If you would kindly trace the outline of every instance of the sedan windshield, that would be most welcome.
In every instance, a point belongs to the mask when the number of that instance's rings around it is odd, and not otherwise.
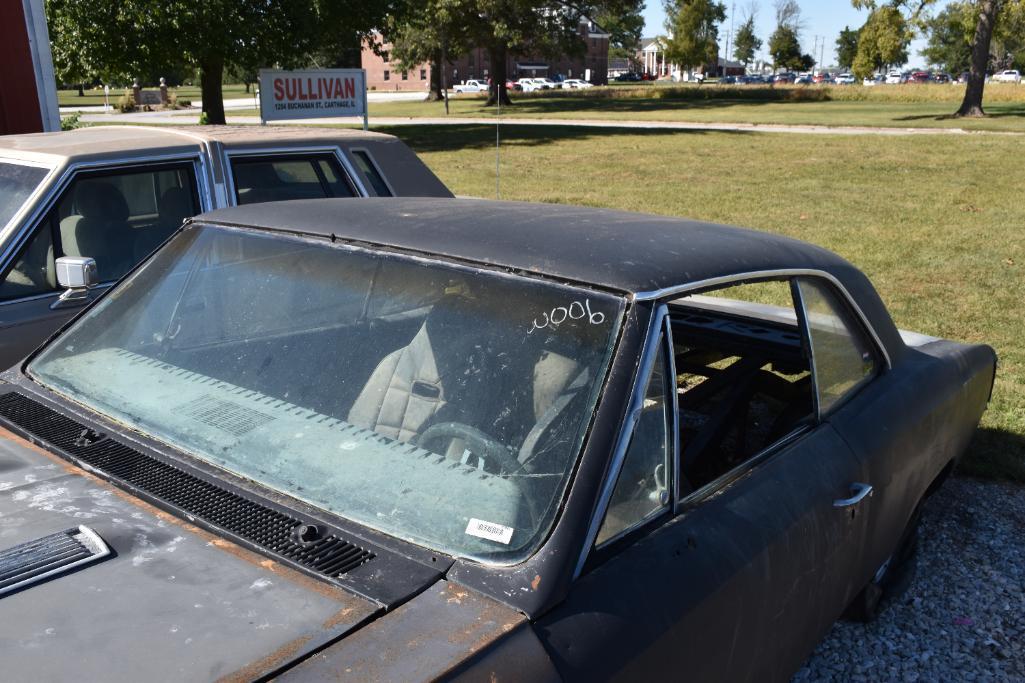
[[[549,529],[580,450],[611,354],[624,306],[621,299],[595,291],[314,240],[235,229],[202,226],[187,229],[38,356],[28,369],[33,378],[78,402],[219,467],[349,519],[445,553],[501,563],[515,563],[531,553]]]
[[[48,169],[41,167],[17,164],[6,162],[0,162],[0,228],[6,226],[22,206],[26,200],[39,185],[48,173]]]

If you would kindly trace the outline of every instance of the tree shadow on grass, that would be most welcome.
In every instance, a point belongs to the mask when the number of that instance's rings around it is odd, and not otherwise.
[[[957,474],[985,479],[1008,481],[1025,485],[1025,435],[1004,430],[989,428],[978,428],[958,467]]]
[[[608,128],[572,125],[517,125],[501,124],[499,133],[502,145],[520,147],[536,147],[569,140],[587,142],[599,145],[615,144],[615,138],[623,136],[658,137],[687,135],[704,135],[708,134],[745,136],[757,133],[747,131],[689,129],[656,129],[612,127]],[[373,127],[375,131],[391,134],[401,139],[417,153],[444,152],[472,149],[494,148],[496,143],[495,124],[414,125]]]
[[[980,120],[1003,118],[1025,118],[1025,105],[1008,103],[993,103],[995,104],[984,105],[987,115],[986,119],[959,118],[953,111],[949,113],[940,115],[932,114],[912,115],[900,117],[895,117],[893,121],[907,121],[930,120],[938,121],[961,120],[967,121]]]

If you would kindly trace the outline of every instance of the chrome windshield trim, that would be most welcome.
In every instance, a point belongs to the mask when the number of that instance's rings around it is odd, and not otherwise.
[[[668,317],[668,307],[661,303],[652,314],[647,330],[643,349],[633,382],[628,409],[616,440],[616,445],[588,529],[582,549],[574,570],[573,579],[579,577],[588,558],[594,547],[595,541],[602,524],[624,461],[627,450],[643,404],[647,380],[661,347],[662,333]],[[656,517],[664,513],[664,509],[641,520],[633,526],[619,533],[613,540]]]
[[[314,146],[259,147],[231,149],[225,148],[225,175],[228,181],[227,196],[228,206],[237,206],[237,192],[231,159],[258,156],[307,156],[313,154],[332,154],[338,161],[350,182],[359,196],[364,198],[370,196],[361,178],[347,157],[341,145],[318,145]]]
[[[843,284],[833,275],[823,270],[810,268],[792,268],[786,269],[756,271],[727,275],[656,290],[635,293],[633,297],[635,301],[663,300],[681,296],[692,291],[718,288],[732,283],[765,279],[777,279],[804,276],[820,277],[829,281],[846,300],[848,304],[856,314],[883,358],[887,368],[892,368],[892,361],[888,351],[861,308]]]

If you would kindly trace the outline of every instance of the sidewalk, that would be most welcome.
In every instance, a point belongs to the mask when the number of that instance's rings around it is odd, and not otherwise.
[[[708,131],[759,133],[842,135],[874,135],[897,136],[922,135],[1024,135],[1011,132],[972,132],[959,128],[904,128],[882,127],[722,123],[674,122],[623,120],[558,119],[503,117],[498,121],[502,125],[531,126],[565,126],[651,130]],[[189,125],[198,123],[199,111],[194,109],[169,112],[143,112],[127,114],[111,113],[83,113],[81,121],[91,123],[135,123]],[[400,117],[376,117],[370,116],[370,128],[379,127],[413,125],[496,125],[496,119],[491,117],[454,117],[432,118]],[[362,126],[362,117],[334,117],[275,122],[275,125],[307,125],[344,124]],[[254,116],[229,115],[225,116],[229,125],[259,125],[259,118]],[[251,108],[252,100],[244,100]]]

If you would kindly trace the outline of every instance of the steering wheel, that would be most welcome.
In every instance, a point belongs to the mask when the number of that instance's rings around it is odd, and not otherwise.
[[[519,469],[521,465],[513,453],[505,446],[475,427],[460,422],[444,422],[433,425],[423,432],[418,439],[418,445],[427,449],[427,444],[436,440],[446,439],[460,439],[464,441],[471,452],[486,461],[496,462],[504,472],[511,473]]]

